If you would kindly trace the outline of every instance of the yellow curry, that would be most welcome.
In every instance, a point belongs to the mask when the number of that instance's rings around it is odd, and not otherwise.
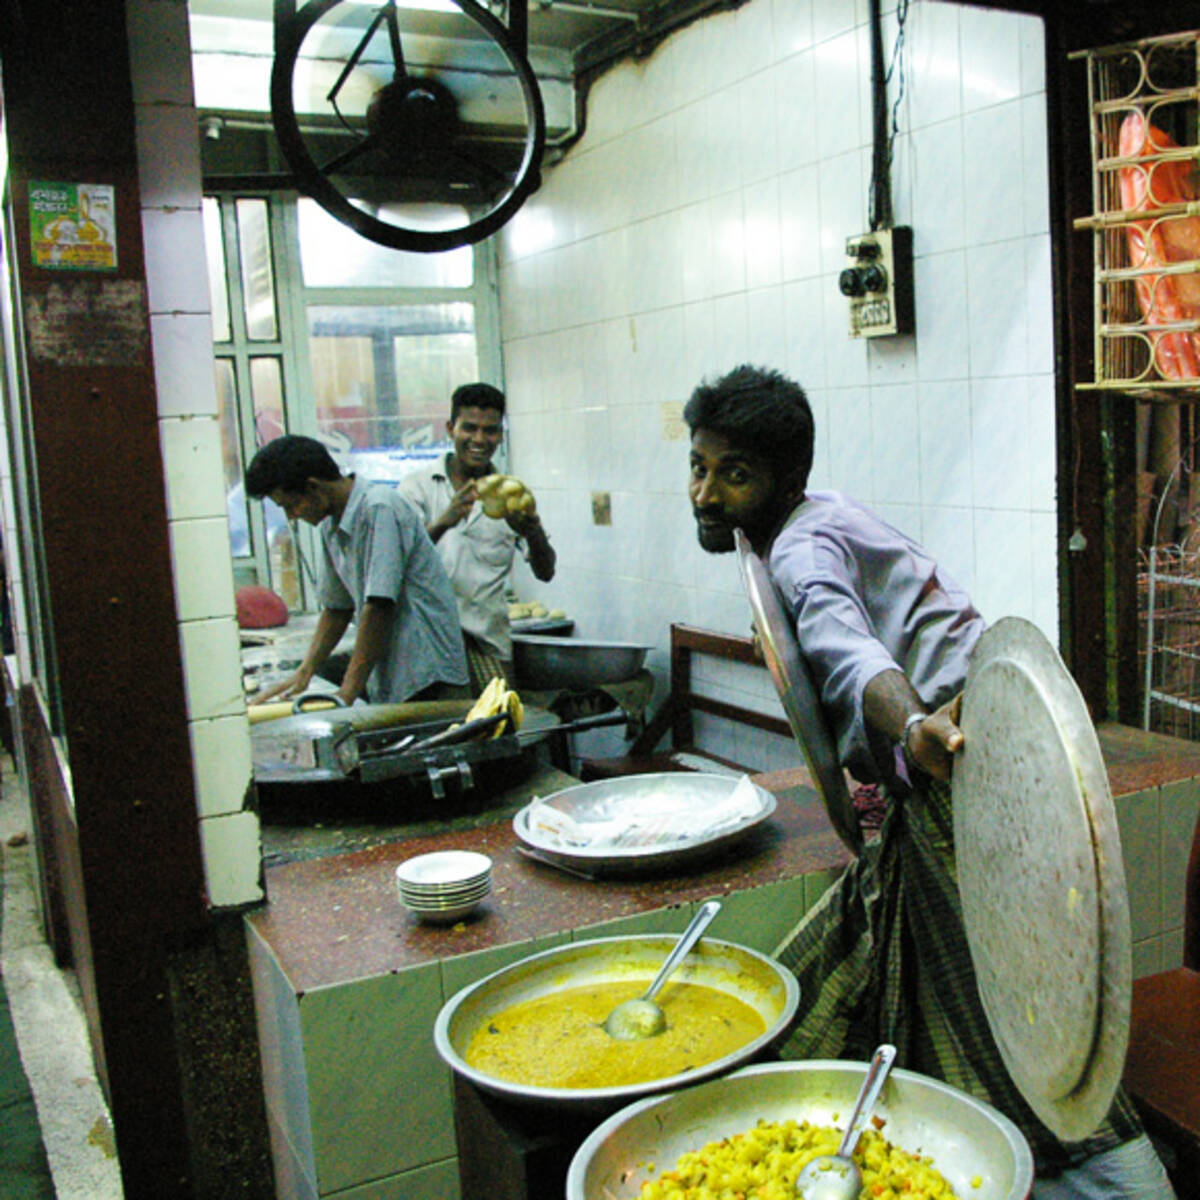
[[[643,994],[646,981],[617,981],[574,987],[518,1003],[492,1016],[473,1035],[463,1057],[474,1068],[495,1077],[534,1086],[557,1088],[590,1088],[628,1085],[671,1076],[719,1059],[760,1036],[767,1027],[763,1017],[747,1003],[715,988],[689,983],[669,984],[657,997],[667,1016],[667,1030],[660,1035],[636,1041],[619,1041],[607,1035],[601,1023],[619,1002]]]

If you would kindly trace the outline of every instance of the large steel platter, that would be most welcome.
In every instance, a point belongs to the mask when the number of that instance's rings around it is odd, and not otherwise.
[[[621,777],[577,785],[532,802],[515,815],[512,828],[521,842],[543,861],[593,877],[665,873],[688,866],[717,852],[728,853],[732,845],[771,816],[777,803],[773,794],[745,777],[689,772],[669,772]],[[549,822],[552,817],[562,822],[558,827]]]
[[[960,719],[966,740],[953,772],[954,835],[964,922],[985,1011],[1008,1070],[1033,1110],[1060,1138],[1077,1142],[1092,1133],[1108,1111],[1121,1077],[1128,1036],[1131,987],[1131,938],[1121,849],[1107,773],[1084,701],[1056,651],[1034,625],[1010,616],[985,632],[972,655]]]
[[[862,828],[849,793],[834,741],[820,702],[818,691],[776,588],[762,560],[754,552],[741,530],[736,530],[735,537],[742,576],[759,644],[795,739],[800,748],[834,830],[852,853],[858,854],[863,844]]]
[[[749,1066],[723,1078],[633,1103],[606,1119],[581,1145],[567,1171],[566,1200],[636,1200],[643,1181],[671,1168],[684,1152],[750,1129],[760,1120],[807,1120],[816,1124],[841,1126],[849,1114],[866,1071],[866,1063],[816,1060]],[[883,1135],[903,1149],[929,1156],[959,1196],[979,1200],[1026,1200],[1033,1183],[1033,1164],[1029,1147],[1015,1125],[992,1107],[943,1083],[911,1071],[894,1068],[885,1086],[875,1114],[884,1120]]]

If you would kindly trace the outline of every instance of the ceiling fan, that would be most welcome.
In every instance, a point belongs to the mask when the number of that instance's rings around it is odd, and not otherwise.
[[[445,81],[427,69],[418,74],[406,62],[396,0],[383,0],[365,10],[360,0],[310,0],[297,9],[294,0],[275,0],[275,49],[270,88],[272,122],[279,145],[300,190],[365,238],[391,248],[421,252],[443,251],[482,240],[508,222],[538,185],[545,142],[545,115],[538,83],[526,55],[523,20],[516,33],[474,0],[452,0],[455,7],[500,51],[507,68],[491,74],[494,86],[518,92],[524,123],[515,163],[498,165],[467,136],[457,97]],[[364,204],[361,193],[363,173],[401,187],[452,169],[473,200],[456,223],[425,228],[393,222]],[[299,118],[298,97],[312,110],[304,94],[321,75],[322,106],[331,125],[350,140],[330,153],[329,131]],[[344,12],[354,20],[338,22]]]

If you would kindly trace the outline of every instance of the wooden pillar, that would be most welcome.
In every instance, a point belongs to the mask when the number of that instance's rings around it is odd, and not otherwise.
[[[34,466],[32,505],[43,562],[44,644],[52,650],[51,668],[33,684],[44,702],[23,705],[32,759],[41,765],[35,805],[56,810],[38,828],[53,828],[55,844],[41,847],[44,857],[59,865],[74,961],[86,1002],[96,1055],[109,1099],[127,1199],[193,1196],[185,1098],[168,977],[169,958],[201,935],[208,922],[176,613],[144,273],[139,190],[124,3],[66,3],[7,5],[0,33],[9,170],[13,303],[25,373],[22,397],[30,443],[23,450]],[[102,185],[112,190],[115,217],[114,262],[77,270],[49,263],[31,236],[31,197],[41,183]],[[69,766],[69,777],[51,768],[60,754]]]

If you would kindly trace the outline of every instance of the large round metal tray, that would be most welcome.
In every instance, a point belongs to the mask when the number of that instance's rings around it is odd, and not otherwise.
[[[1006,1066],[1034,1113],[1061,1139],[1077,1142],[1092,1133],[1106,1115],[1120,1080],[1128,1038],[1131,985],[1130,927],[1120,842],[1106,769],[1084,701],[1056,651],[1035,626],[1018,618],[1005,618],[982,635],[972,655],[960,716],[965,742],[953,769],[954,834],[964,922],[985,1011]]]
[[[635,1200],[645,1180],[672,1168],[682,1153],[753,1128],[759,1120],[793,1120],[843,1127],[866,1071],[866,1064],[831,1059],[748,1066],[725,1077],[629,1105],[606,1120],[582,1143],[569,1166],[566,1200]],[[976,1200],[1025,1200],[1032,1186],[1033,1166],[1029,1147],[1015,1125],[992,1107],[943,1083],[907,1070],[892,1070],[874,1114],[885,1122],[881,1133],[901,1148],[929,1156],[960,1197]]]
[[[476,1030],[494,1014],[517,1003],[546,995],[564,988],[599,982],[638,980],[648,985],[678,940],[678,934],[648,934],[635,936],[594,939],[555,947],[514,963],[461,990],[443,1006],[434,1024],[434,1042],[439,1055],[457,1073],[485,1091],[531,1107],[552,1106],[579,1112],[610,1112],[634,1099],[661,1093],[723,1073],[752,1061],[784,1033],[799,1005],[799,986],[791,972],[765,954],[741,945],[704,937],[678,967],[672,981],[702,984],[733,995],[757,1010],[767,1026],[762,1034],[726,1056],[677,1075],[619,1086],[584,1088],[557,1088],[529,1085],[484,1073],[467,1063],[463,1056]]]
[[[775,796],[747,778],[685,771],[620,777],[570,787],[526,805],[512,820],[517,838],[543,860],[593,876],[667,872],[728,848],[770,817],[776,806]],[[552,827],[545,827],[538,819],[539,807],[548,807],[585,831],[590,828],[608,835],[593,843],[575,846]],[[730,821],[731,811],[742,814]]]
[[[835,832],[855,855],[862,849],[862,830],[818,695],[817,689],[804,659],[790,621],[766,567],[752,549],[742,530],[734,531],[741,572],[759,644],[793,734],[801,750]]]

